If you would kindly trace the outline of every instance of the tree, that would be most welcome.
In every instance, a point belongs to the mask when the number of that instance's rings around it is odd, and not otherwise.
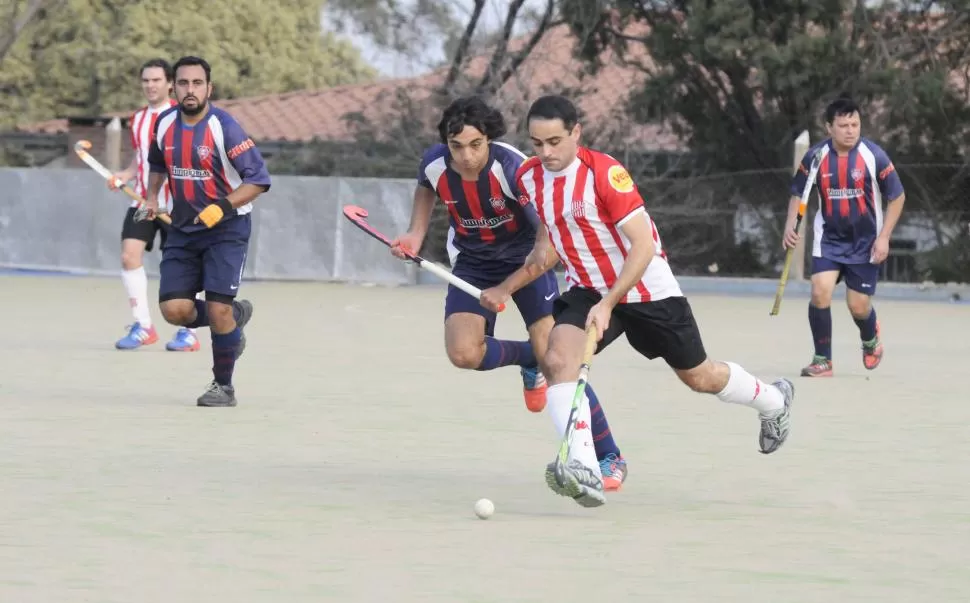
[[[687,144],[700,171],[708,173],[750,172],[752,176],[718,182],[722,210],[740,202],[778,210],[780,199],[785,199],[793,138],[808,128],[816,141],[824,136],[820,116],[824,105],[841,92],[849,92],[864,107],[865,133],[882,141],[898,161],[961,161],[968,143],[967,66],[966,40],[970,32],[964,0],[945,2],[869,3],[862,0],[819,0],[812,2],[758,0],[563,0],[563,13],[582,42],[580,53],[594,71],[604,50],[611,50],[646,74],[645,83],[630,95],[630,117],[644,123],[666,122]],[[735,237],[721,233],[728,243],[708,250],[712,261],[729,253]],[[681,211],[695,201],[691,196],[678,198]],[[953,85],[954,74],[964,73],[963,87]],[[774,231],[780,227],[778,217],[768,217]],[[724,226],[711,222],[712,231]]]
[[[147,0],[64,0],[64,6],[41,17],[25,29],[0,69],[0,120],[21,122],[75,114],[99,114],[106,111],[129,110],[141,101],[137,80],[140,63],[157,55],[173,62],[180,56],[191,53],[206,58],[213,67],[214,96],[218,99],[319,88],[369,79],[375,72],[361,61],[359,53],[348,43],[320,30],[320,2],[303,0],[282,4],[271,0],[250,0],[242,12],[237,3],[227,1],[173,0],[163,3]]]
[[[23,31],[42,11],[51,9],[60,4],[63,0],[28,0],[25,4],[24,0],[7,0],[4,4],[10,6],[5,6],[0,12],[6,25],[6,30],[0,30],[0,65],[4,58]]]

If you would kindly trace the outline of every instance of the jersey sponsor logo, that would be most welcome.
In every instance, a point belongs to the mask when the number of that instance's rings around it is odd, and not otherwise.
[[[894,164],[890,163],[886,168],[879,172],[878,178],[881,180],[885,180],[891,172],[895,171]]]
[[[504,198],[500,197],[493,197],[489,199],[489,201],[493,208],[498,211],[504,210],[506,207]]]
[[[608,171],[608,179],[612,188],[621,193],[628,193],[633,191],[634,185],[631,177],[626,169],[619,165],[612,165]]]
[[[234,159],[243,153],[250,149],[255,147],[255,144],[251,138],[247,138],[246,140],[228,150],[227,155],[230,159]]]
[[[864,195],[864,189],[854,188],[850,189],[846,188],[833,189],[829,188],[827,192],[829,198],[834,200],[837,199],[852,199]]]
[[[212,153],[212,149],[207,146],[201,145],[196,147],[196,151],[200,159],[203,160],[207,159]]]
[[[505,215],[488,218],[470,219],[462,218],[460,221],[461,225],[470,229],[491,229],[501,225],[503,223],[511,221],[514,217],[510,214],[505,214]]]
[[[209,170],[189,169],[178,167],[172,167],[172,177],[176,179],[191,180],[206,180],[212,178],[212,174]]]

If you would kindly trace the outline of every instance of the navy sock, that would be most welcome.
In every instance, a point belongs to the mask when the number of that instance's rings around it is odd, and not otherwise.
[[[620,458],[621,453],[614,440],[604,411],[598,399],[591,386],[587,384],[586,389],[586,395],[589,399],[591,414],[591,428],[596,455],[598,460],[602,461],[608,454],[613,454]]]
[[[242,333],[238,327],[231,332],[224,334],[219,334],[211,332],[214,380],[221,385],[231,385],[234,368]]]
[[[486,371],[510,365],[516,365],[526,367],[537,367],[537,361],[531,343],[526,342],[500,340],[485,336],[486,351],[481,363],[476,370],[481,371]]]
[[[195,299],[194,302],[197,313],[196,319],[189,324],[185,325],[188,328],[196,328],[209,326],[209,319],[208,319],[206,302],[203,300]]]
[[[859,329],[861,338],[864,343],[875,339],[876,335],[876,312],[872,307],[867,318],[862,319],[854,318],[854,320]]]
[[[809,321],[815,347],[815,355],[831,360],[832,356],[831,342],[832,332],[831,308],[819,308],[809,303]]]

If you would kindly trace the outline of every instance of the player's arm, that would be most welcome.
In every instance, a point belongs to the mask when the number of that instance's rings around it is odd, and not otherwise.
[[[634,287],[642,278],[650,262],[656,254],[656,246],[650,221],[642,198],[630,175],[622,165],[616,163],[598,173],[596,183],[608,218],[620,229],[631,243],[621,270],[614,285],[608,292],[600,303],[612,309],[620,302],[630,289]]]
[[[794,248],[798,242],[799,236],[795,229],[796,222],[802,194],[810,171],[812,156],[813,151],[809,150],[803,158],[791,181],[790,192],[790,200],[783,232],[783,249]]]
[[[877,183],[884,198],[889,199],[886,210],[882,230],[878,236],[888,242],[901,216],[905,200],[905,195],[901,180],[892,162],[885,153],[880,153],[877,157]]]
[[[226,196],[226,200],[233,210],[252,202],[258,197],[269,190],[271,186],[271,179],[264,160],[259,149],[251,138],[245,133],[240,125],[233,121],[228,121],[223,124],[225,133],[224,144],[226,148],[225,153],[233,167],[241,177],[242,183]]]
[[[430,227],[430,223],[437,196],[435,191],[431,188],[420,183],[415,189],[413,197],[413,202],[411,215],[408,232],[423,242]]]
[[[157,143],[157,130],[153,134],[152,139],[149,144],[148,159],[149,173],[146,203],[151,211],[157,211],[159,206],[158,201],[158,195],[167,176],[167,168],[164,155]]]
[[[620,229],[630,242],[630,246],[621,270],[614,285],[603,299],[611,308],[616,306],[623,298],[643,277],[650,263],[656,255],[656,244],[653,237],[653,232],[645,209],[641,208],[636,210],[624,219]]]

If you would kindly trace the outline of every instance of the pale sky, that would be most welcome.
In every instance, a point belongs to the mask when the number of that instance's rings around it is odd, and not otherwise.
[[[441,50],[443,39],[427,39],[427,60],[421,61],[381,50],[366,36],[354,33],[344,33],[360,50],[365,60],[387,77],[408,77],[427,71],[429,61],[443,61],[445,58]],[[481,17],[478,30],[495,29],[503,26],[508,0],[488,0]],[[456,9],[460,21],[464,23],[470,15],[473,3],[469,0],[450,0]],[[539,10],[545,6],[545,0],[526,0],[520,13],[530,9]],[[413,0],[400,0],[405,6],[412,5]]]

